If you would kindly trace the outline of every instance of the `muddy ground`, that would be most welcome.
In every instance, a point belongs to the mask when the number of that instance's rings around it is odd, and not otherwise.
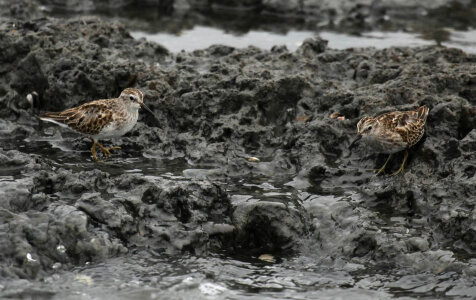
[[[144,250],[176,256],[186,253],[206,257],[212,253],[235,253],[313,256],[315,264],[356,266],[355,273],[371,270],[409,276],[422,273],[441,278],[427,291],[434,296],[470,297],[475,294],[474,283],[476,272],[476,183],[476,55],[444,47],[333,50],[327,48],[327,42],[318,38],[306,40],[295,53],[277,45],[268,51],[251,47],[239,49],[218,45],[188,53],[171,54],[163,46],[132,38],[123,25],[91,17],[60,19],[42,16],[34,4],[30,4],[12,8],[10,16],[4,12],[0,24],[0,173],[3,178],[0,193],[0,274],[2,295],[10,295],[8,281],[23,279],[37,281],[56,272]],[[106,163],[91,162],[88,139],[40,122],[37,117],[39,111],[61,110],[95,99],[118,96],[121,90],[130,86],[140,88],[145,95],[145,103],[156,113],[158,120],[143,112],[137,125],[124,138],[104,143],[123,147]],[[383,176],[376,177],[366,169],[379,167],[387,156],[370,154],[362,145],[349,152],[348,147],[356,132],[356,124],[361,117],[396,110],[412,109],[425,104],[430,108],[425,137],[413,148],[405,171],[399,176],[389,175],[399,167],[403,155],[396,155]],[[281,192],[261,193],[259,188],[267,185],[279,187]],[[37,92],[40,100],[32,105],[27,101],[27,94]],[[257,187],[251,196],[242,194],[243,185]],[[330,114],[341,113],[344,119],[332,119]],[[137,167],[143,172],[127,172]]]

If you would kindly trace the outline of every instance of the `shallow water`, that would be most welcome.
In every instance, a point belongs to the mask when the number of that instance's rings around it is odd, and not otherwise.
[[[391,298],[392,294],[387,291],[367,290],[363,284],[369,284],[370,278],[364,280],[351,276],[348,271],[338,271],[315,265],[311,259],[301,258],[280,258],[278,263],[267,263],[251,257],[230,257],[223,255],[214,255],[204,258],[185,255],[179,258],[172,258],[148,252],[143,252],[127,257],[112,259],[98,264],[76,268],[70,272],[60,272],[44,280],[56,288],[51,292],[57,293],[52,299],[226,299],[316,299],[330,299],[343,298],[352,294],[358,299],[378,298],[383,299]],[[30,290],[47,292],[39,285]],[[21,282],[12,283],[11,290],[16,284],[21,290]]]
[[[474,27],[474,19],[470,12],[462,11],[457,7],[448,7],[444,10],[433,13],[433,19],[425,19],[425,15],[401,16],[404,24],[389,26],[382,26],[383,29],[365,30],[357,28],[339,28],[333,29],[316,21],[308,22],[298,18],[289,18],[245,12],[176,12],[169,14],[159,13],[157,10],[137,7],[131,7],[127,9],[115,10],[92,11],[87,13],[73,13],[58,9],[45,8],[46,12],[53,16],[70,17],[81,15],[92,15],[123,23],[134,38],[144,38],[161,44],[172,52],[189,51],[206,48],[214,44],[221,44],[239,48],[254,46],[268,50],[275,45],[284,45],[291,51],[296,50],[302,43],[304,39],[315,36],[319,36],[329,41],[328,46],[335,49],[370,47],[381,49],[392,47],[412,47],[434,45],[438,42],[443,46],[459,48],[469,53],[476,53],[476,31]]]
[[[145,38],[150,41],[160,43],[172,52],[189,51],[206,48],[214,44],[221,44],[238,48],[244,48],[249,46],[253,46],[267,50],[271,49],[273,45],[284,45],[291,51],[295,51],[302,43],[307,38],[318,36],[328,40],[328,47],[335,49],[360,48],[373,47],[380,49],[391,47],[412,47],[434,45],[435,41],[422,39],[419,34],[415,33],[401,32],[381,32],[377,31],[364,33],[359,36],[329,31],[319,31],[321,32],[291,30],[284,34],[277,33],[266,31],[259,31],[253,30],[243,34],[234,34],[218,28],[200,26],[196,26],[192,29],[175,34],[161,32],[153,33],[142,31],[132,31],[131,33],[134,38]],[[447,47],[453,47],[461,49],[469,53],[476,53],[476,30],[470,31],[452,31],[449,40],[441,44]]]
[[[406,275],[404,270],[380,270],[355,262],[350,262],[338,259],[334,260],[320,254],[313,239],[303,239],[300,253],[212,253],[204,258],[188,254],[171,256],[144,249],[138,249],[128,255],[99,262],[87,262],[70,270],[64,269],[60,262],[55,265],[56,272],[41,281],[16,280],[0,283],[0,297],[47,299],[228,299],[344,299],[350,297],[357,299],[410,299],[414,298],[429,299],[453,293],[455,298],[468,298],[476,292],[471,282],[454,273],[433,274],[429,273]],[[1,138],[3,150],[21,149],[27,153],[41,155],[53,161],[59,167],[78,171],[97,168],[112,175],[119,175],[124,172],[145,175],[148,179],[161,178],[177,180],[206,179],[210,171],[217,167],[212,165],[190,165],[184,159],[168,160],[144,156],[132,149],[123,149],[104,164],[91,162],[88,146],[82,151],[73,150],[72,144],[82,140],[77,135],[48,127],[41,134],[23,138]],[[321,195],[309,193],[291,186],[292,176],[278,179],[260,176],[259,178],[241,178],[230,183],[227,190],[233,203],[267,201],[288,201],[286,205],[292,205],[291,195],[297,195],[304,207],[328,207],[341,201],[350,202],[360,202],[359,197],[349,192],[344,195]],[[5,193],[12,189],[25,189],[31,177],[26,170],[19,169],[7,175],[0,174],[0,190]],[[137,196],[126,193],[115,193],[114,198]],[[383,223],[380,230],[386,230]],[[268,256],[260,259],[263,254]]]

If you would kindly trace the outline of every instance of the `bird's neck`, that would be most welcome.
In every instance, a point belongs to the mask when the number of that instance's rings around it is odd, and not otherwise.
[[[140,107],[134,105],[128,104],[129,105],[124,105],[124,110],[129,114],[134,115],[138,115],[138,112]]]

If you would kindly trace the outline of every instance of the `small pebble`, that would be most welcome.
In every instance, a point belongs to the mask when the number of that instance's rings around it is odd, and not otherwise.
[[[35,262],[36,260],[31,257],[33,256],[29,253],[27,253],[26,257],[29,262]]]
[[[345,116],[338,112],[335,112],[331,114],[330,117],[332,119],[338,119],[343,121],[344,119],[345,121]]]
[[[311,116],[305,115],[301,116],[300,116],[295,119],[296,122],[304,122],[302,123],[308,122],[311,118]]]
[[[269,254],[263,254],[259,256],[258,259],[266,262],[273,263],[276,261],[273,255]]]
[[[93,280],[90,276],[84,275],[77,275],[75,278],[75,280],[79,282],[87,285],[91,285],[93,284]]]

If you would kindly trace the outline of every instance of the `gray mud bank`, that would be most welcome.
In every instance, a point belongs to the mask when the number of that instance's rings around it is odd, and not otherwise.
[[[476,256],[476,56],[445,47],[331,50],[321,38],[306,40],[295,53],[276,45],[269,52],[252,47],[240,49],[217,45],[203,50],[170,54],[163,46],[132,38],[123,25],[85,17],[66,20],[42,17],[28,20],[4,18],[0,25],[0,296],[27,297],[29,285],[82,266],[150,251],[174,259],[186,254],[204,258],[214,254],[258,256],[267,252],[284,259],[303,257],[316,266],[343,271],[350,280],[320,283],[319,288],[361,288],[394,291],[394,295],[469,298],[475,295]],[[157,114],[159,121],[144,113],[131,133],[113,143],[123,148],[104,164],[91,162],[88,139],[38,121],[37,111],[62,110],[97,98],[114,97],[129,85],[142,89],[146,104]],[[362,146],[348,151],[359,118],[395,110],[414,109],[422,104],[430,108],[425,137],[412,149],[407,167],[400,177],[388,174],[398,168],[403,155],[395,155],[385,175],[376,177],[366,170],[382,165],[386,155],[369,155]],[[25,96],[35,91],[40,99],[32,107]],[[46,298],[55,294],[46,292],[49,280],[40,285]],[[345,118],[330,118],[332,113],[339,113]],[[373,278],[370,284],[361,281],[366,277]]]

